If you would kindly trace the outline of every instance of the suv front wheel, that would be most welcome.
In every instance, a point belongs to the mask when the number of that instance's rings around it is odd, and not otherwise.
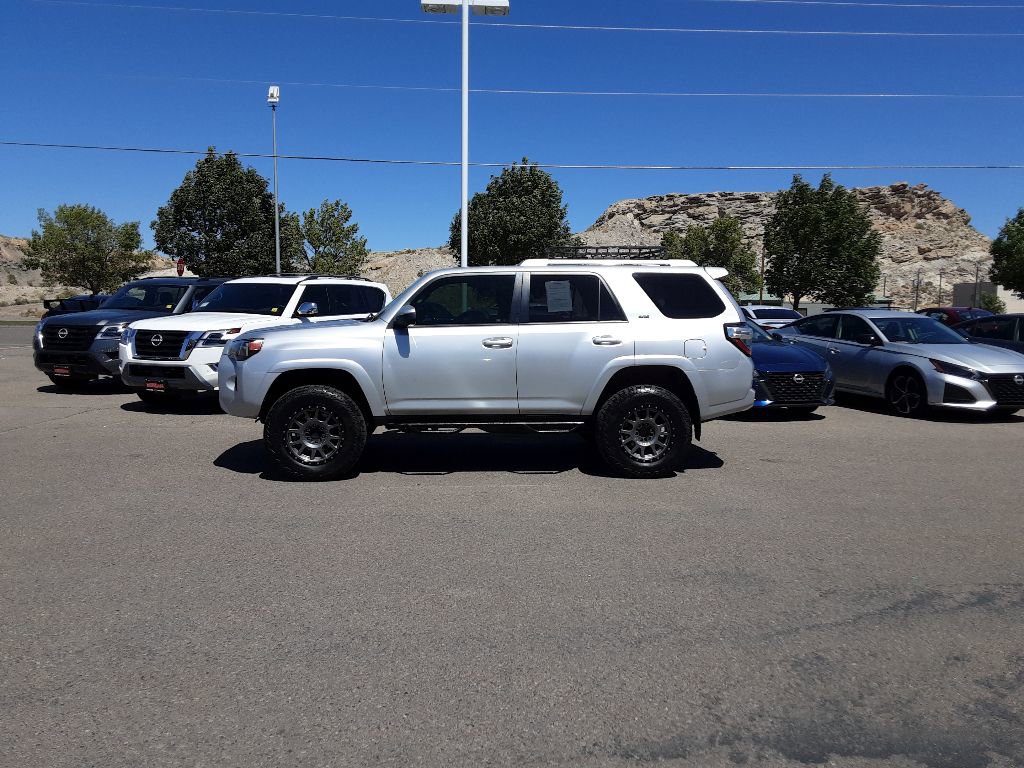
[[[595,427],[595,440],[602,458],[609,466],[627,476],[642,478],[668,475],[677,467],[690,449],[692,428],[689,412],[681,400],[669,390],[653,385],[633,385],[618,391],[605,402],[597,413]]]
[[[367,439],[367,426],[365,417],[356,402],[347,394],[331,387],[319,385],[301,386],[288,392],[276,401],[267,414],[264,430],[264,445],[273,463],[287,475],[303,480],[324,480],[338,478],[351,472],[362,455]]]

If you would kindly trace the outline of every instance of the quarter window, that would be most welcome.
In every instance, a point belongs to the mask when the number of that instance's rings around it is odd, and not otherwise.
[[[477,275],[465,277],[445,277],[432,282],[409,302],[417,311],[416,326],[506,324],[511,322],[511,312],[515,281],[514,275]]]
[[[661,314],[671,319],[692,319],[717,317],[725,311],[725,305],[715,290],[701,277],[694,274],[634,273],[633,277],[655,305]]]
[[[567,275],[533,274],[530,279],[530,288],[528,322],[535,323],[589,322],[625,320],[624,315],[601,280],[595,275]]]

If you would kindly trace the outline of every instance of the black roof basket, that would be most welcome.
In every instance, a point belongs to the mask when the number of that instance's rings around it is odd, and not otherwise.
[[[661,260],[667,258],[665,248],[661,246],[592,246],[581,245],[577,246],[550,246],[545,249],[545,257],[549,259],[572,259],[585,260],[598,259],[621,260]]]

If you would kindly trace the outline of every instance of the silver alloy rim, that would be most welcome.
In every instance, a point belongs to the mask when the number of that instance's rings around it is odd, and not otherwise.
[[[670,449],[674,434],[671,418],[666,412],[653,405],[641,405],[629,411],[623,419],[619,428],[620,446],[631,459],[644,463],[652,463],[661,459]]]
[[[895,378],[892,385],[891,402],[897,413],[907,416],[919,408],[921,401],[921,394],[918,390],[917,381],[913,376],[902,375]]]
[[[308,406],[298,411],[289,418],[285,433],[287,449],[292,457],[299,462],[306,465],[321,465],[330,461],[338,453],[344,442],[343,427],[342,422],[338,415],[323,406]]]

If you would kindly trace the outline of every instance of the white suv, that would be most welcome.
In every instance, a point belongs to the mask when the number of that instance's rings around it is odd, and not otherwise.
[[[132,323],[122,334],[119,346],[120,373],[123,380],[146,403],[165,400],[182,391],[202,391],[217,389],[218,366],[225,344],[241,333],[265,327],[287,325],[311,325],[322,321],[361,318],[380,311],[391,298],[386,285],[355,278],[320,275],[296,275],[236,279],[222,284],[194,306],[191,312],[175,316],[153,318]]]
[[[751,333],[736,302],[719,280],[727,274],[724,269],[699,267],[688,261],[529,260],[518,266],[439,270],[422,277],[377,315],[363,321],[246,332],[228,345],[219,365],[220,406],[231,415],[264,420],[264,443],[271,461],[287,474],[304,479],[334,478],[352,472],[375,426],[417,430],[471,426],[514,425],[545,431],[581,428],[593,438],[605,462],[622,475],[644,477],[668,474],[679,466],[702,422],[752,407]]]

